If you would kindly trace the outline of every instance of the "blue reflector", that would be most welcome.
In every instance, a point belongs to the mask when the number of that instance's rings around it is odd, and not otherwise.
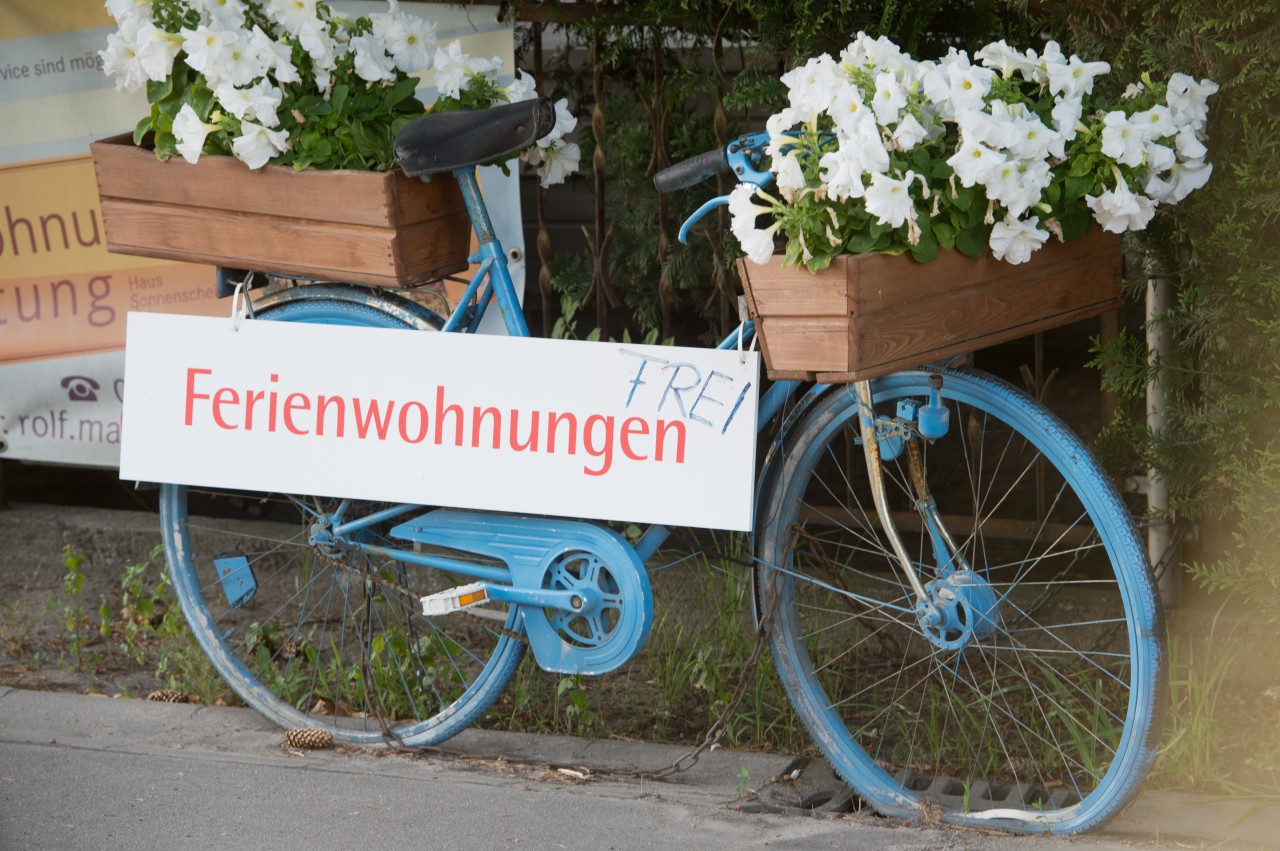
[[[233,551],[215,555],[213,561],[229,605],[233,608],[237,608],[252,599],[256,591],[257,585],[255,576],[247,558],[241,553]]]

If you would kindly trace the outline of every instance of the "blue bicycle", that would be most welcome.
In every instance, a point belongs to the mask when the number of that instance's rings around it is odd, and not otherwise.
[[[1154,757],[1162,712],[1162,623],[1149,566],[1123,502],[1084,445],[1043,406],[996,378],[963,368],[936,366],[844,386],[776,381],[762,397],[759,421],[762,447],[753,542],[755,608],[782,682],[817,747],[871,807],[897,817],[937,814],[944,820],[1028,832],[1089,830],[1115,813],[1135,795]],[[669,530],[654,526],[633,544],[602,524],[567,519],[164,485],[161,500],[163,534],[173,581],[191,629],[221,675],[246,702],[283,727],[321,727],[346,743],[416,747],[440,743],[472,724],[494,703],[529,646],[543,668],[603,674],[642,650],[653,616],[646,562],[653,562]],[[423,117],[401,133],[397,153],[408,174],[454,173],[478,237],[478,271],[450,315],[437,315],[393,291],[339,283],[300,282],[256,301],[256,319],[464,333],[474,331],[489,304],[496,304],[511,335],[529,335],[476,181],[474,168],[534,142],[545,115],[535,101],[476,112]],[[672,167],[658,179],[664,190],[685,186],[721,170],[760,175],[760,139],[748,136],[721,150]],[[748,341],[753,329],[746,322],[720,345],[728,349]]]

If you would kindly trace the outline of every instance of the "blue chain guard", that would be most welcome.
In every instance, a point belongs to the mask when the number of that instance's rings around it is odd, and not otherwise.
[[[557,576],[562,588],[566,578],[565,564],[579,559],[598,565],[593,572],[605,582],[616,620],[610,619],[607,635],[585,636],[572,630],[573,616],[538,606],[515,604],[538,665],[546,671],[569,674],[602,674],[621,666],[645,646],[653,621],[653,597],[642,561],[628,542],[613,530],[592,524],[563,519],[531,517],[438,509],[396,526],[390,533],[393,537],[494,558],[507,564],[515,589],[543,590]]]

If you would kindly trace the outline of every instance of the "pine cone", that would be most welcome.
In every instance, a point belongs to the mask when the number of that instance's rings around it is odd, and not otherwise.
[[[285,743],[287,747],[298,749],[326,749],[334,747],[334,739],[332,733],[316,728],[293,728],[285,732]]]
[[[302,649],[302,645],[299,639],[291,637],[281,642],[278,653],[279,658],[284,661],[290,660],[300,653]]]
[[[188,702],[188,696],[180,690],[164,688],[153,691],[147,695],[146,700],[151,701],[178,703],[184,703]]]

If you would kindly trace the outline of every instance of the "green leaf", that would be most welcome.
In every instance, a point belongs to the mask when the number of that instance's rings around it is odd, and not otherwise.
[[[939,253],[939,241],[927,221],[922,223],[920,238],[918,242],[909,248],[912,257],[919,262],[927,263],[936,259]]]
[[[867,231],[860,231],[853,234],[847,242],[846,247],[847,251],[851,253],[866,253],[874,250],[877,242],[877,236]]]
[[[930,150],[922,146],[914,148],[910,153],[910,160],[913,168],[917,173],[926,174],[930,172],[932,159]]]
[[[174,90],[174,82],[172,76],[170,76],[161,81],[148,80],[146,84],[147,99],[149,103],[155,104],[173,94]]]
[[[335,84],[332,89],[329,102],[332,112],[341,112],[346,104],[350,90],[348,86],[344,84]]]
[[[917,261],[923,263],[928,263],[938,258],[939,253],[939,244],[936,239],[922,240],[917,244],[910,247],[910,254]]]
[[[1093,218],[1091,212],[1087,209],[1072,212],[1061,217],[1060,221],[1064,241],[1069,242],[1083,238],[1093,226]]]
[[[989,228],[984,225],[979,227],[970,227],[960,231],[955,238],[955,246],[961,253],[974,258],[981,256],[987,246],[989,235]]]
[[[932,231],[940,247],[946,250],[950,250],[955,246],[956,232],[955,227],[947,222],[939,221],[932,224]]]
[[[148,115],[138,122],[133,132],[133,141],[135,145],[142,146],[145,135],[153,130],[152,116]]]
[[[1065,180],[1065,201],[1068,203],[1079,199],[1090,193],[1093,187],[1094,182],[1091,177],[1082,177],[1068,176]]]
[[[387,104],[393,106],[401,103],[413,97],[419,82],[416,77],[409,77],[398,82],[390,89],[390,93],[385,99]]]

